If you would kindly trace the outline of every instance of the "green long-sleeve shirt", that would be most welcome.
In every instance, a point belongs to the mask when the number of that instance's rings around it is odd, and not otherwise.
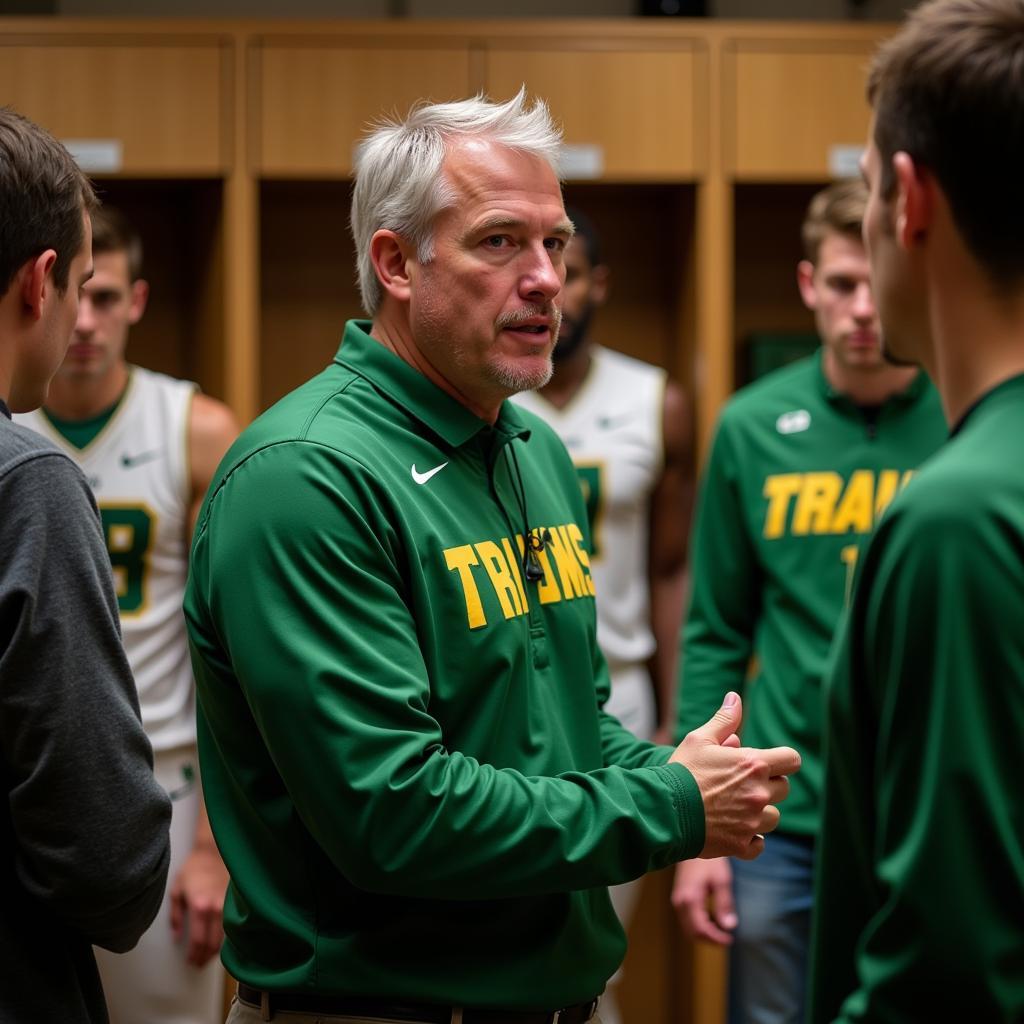
[[[850,588],[861,542],[912,471],[941,444],[947,433],[936,391],[923,375],[878,410],[872,420],[848,398],[833,391],[824,376],[819,353],[743,389],[724,408],[702,482],[691,547],[693,591],[683,636],[678,738],[709,718],[730,688],[745,695],[743,742],[760,747],[791,745],[802,753],[802,770],[792,778],[780,830],[813,836],[819,827],[821,711],[821,685],[833,636]]]
[[[573,467],[559,440],[540,420],[506,403],[492,428],[366,335],[367,324],[352,322],[333,365],[259,418],[231,449],[219,470],[198,523],[186,607],[197,680],[202,768],[210,819],[232,879],[225,911],[225,963],[234,975],[255,986],[476,1006],[553,1009],[595,996],[621,960],[625,942],[605,888],[699,852],[705,840],[702,801],[690,772],[666,762],[671,749],[638,741],[600,708],[608,693],[607,671],[598,650],[585,509]],[[521,544],[526,520],[549,533],[539,583],[521,572]]]
[[[1024,1020],[1024,463],[1024,376],[991,390],[891,507],[866,551],[827,692],[826,776],[813,949],[813,1023],[968,1021],[1002,1024]]]

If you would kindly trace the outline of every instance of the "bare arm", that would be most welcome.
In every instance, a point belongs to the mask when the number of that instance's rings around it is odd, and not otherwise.
[[[672,744],[676,716],[677,666],[679,639],[685,596],[687,539],[689,534],[693,496],[692,446],[689,405],[681,389],[669,381],[664,393],[663,414],[664,463],[662,473],[651,496],[649,528],[649,577],[651,622],[657,648],[650,661],[650,669],[658,700],[658,721],[655,742]]]
[[[226,405],[203,394],[196,394],[192,401],[188,436],[191,492],[190,496],[189,537],[190,541],[205,496],[220,461],[239,433],[239,428],[233,413]]]
[[[188,920],[188,962],[200,968],[218,953],[223,939],[222,915],[228,876],[216,846],[201,791],[194,844],[191,852],[174,880],[171,891],[171,927],[176,939],[181,939]],[[205,395],[197,394],[192,401],[188,433],[190,477],[189,538],[194,530],[202,503],[220,460],[240,431],[234,416],[225,405]]]

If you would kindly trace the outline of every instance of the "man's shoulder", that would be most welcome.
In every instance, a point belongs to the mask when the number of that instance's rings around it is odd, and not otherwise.
[[[822,392],[820,364],[817,355],[811,355],[776,369],[752,382],[741,387],[728,401],[727,408],[740,413],[750,409],[770,407],[796,400],[807,400],[815,397]]]
[[[631,378],[655,382],[663,381],[668,376],[664,369],[656,365],[626,354],[618,350],[601,345],[594,345],[592,352],[593,358],[609,372],[626,375]]]
[[[174,395],[187,396],[198,391],[198,385],[193,381],[187,379],[175,377],[165,373],[136,365],[130,365],[129,370],[133,388],[144,391],[155,391]]]
[[[719,418],[719,429],[732,432],[769,427],[781,434],[799,432],[810,425],[812,413],[818,414],[823,406],[820,368],[816,357],[810,356],[778,369],[741,388],[726,401]]]
[[[72,480],[84,479],[79,468],[70,457],[40,433],[21,423],[0,418],[0,478],[30,463],[34,473]]]
[[[4,516],[0,528],[13,523],[34,521],[52,531],[63,531],[69,521],[95,510],[95,505],[83,472],[73,460],[49,441],[29,428],[4,420],[0,424],[0,488],[4,493]]]
[[[1001,451],[983,434],[955,436],[923,464],[893,503],[883,520],[891,544],[927,545],[933,543],[947,551],[950,547],[975,545],[983,536],[994,540],[997,535],[1015,546],[1024,546],[1024,475],[1016,455],[1005,448]]]
[[[386,402],[359,373],[333,362],[323,371],[284,396],[258,416],[241,432],[221,462],[220,475],[226,477],[257,453],[278,450],[282,453],[314,448],[329,449],[340,455],[357,455],[368,444],[367,403]]]

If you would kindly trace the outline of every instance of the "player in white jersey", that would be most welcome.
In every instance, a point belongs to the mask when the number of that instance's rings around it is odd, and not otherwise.
[[[238,431],[233,417],[224,405],[197,392],[196,385],[129,365],[124,359],[128,332],[144,313],[149,286],[140,278],[141,246],[132,228],[113,210],[100,210],[94,218],[93,251],[95,274],[83,290],[74,337],[63,364],[51,386],[45,408],[21,419],[53,440],[82,466],[97,497],[116,583],[124,641],[139,695],[143,724],[153,746],[156,776],[173,800],[169,888],[157,919],[130,954],[118,955],[95,951],[113,1024],[209,1024],[222,1018],[222,972],[217,956],[222,938],[221,915],[227,878],[207,821],[198,779],[194,694],[182,607],[192,526],[215,467]]]
[[[576,466],[587,502],[593,541],[591,567],[596,589],[599,644],[609,664],[612,688],[607,708],[638,736],[672,743],[678,638],[684,601],[685,556],[692,492],[689,416],[683,394],[661,369],[596,344],[589,335],[594,313],[606,298],[610,274],[601,259],[598,237],[590,221],[578,210],[568,210],[577,232],[565,251],[566,276],[560,333],[554,353],[554,373],[549,383],[538,391],[519,394],[513,400],[544,418],[562,438]],[[624,926],[628,925],[638,892],[638,882],[612,888],[611,897]],[[612,996],[617,977],[613,977],[602,1005],[602,1019],[611,1024],[620,1019]]]

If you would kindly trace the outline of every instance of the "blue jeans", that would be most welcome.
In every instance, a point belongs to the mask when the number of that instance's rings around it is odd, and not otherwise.
[[[738,922],[730,955],[729,976],[729,1024],[804,1024],[807,1015],[806,996],[811,914],[813,897],[814,839],[807,836],[769,834],[762,855],[754,861],[732,860],[734,890]]]

